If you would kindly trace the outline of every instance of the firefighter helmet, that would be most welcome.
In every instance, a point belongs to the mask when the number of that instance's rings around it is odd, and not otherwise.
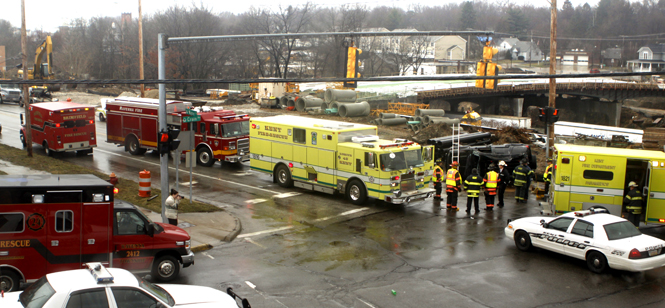
[[[453,161],[451,165],[453,167],[458,167],[459,165],[460,164],[456,161]]]
[[[628,186],[631,187],[637,187],[639,186],[635,183],[637,182],[632,181],[630,182],[629,182]]]

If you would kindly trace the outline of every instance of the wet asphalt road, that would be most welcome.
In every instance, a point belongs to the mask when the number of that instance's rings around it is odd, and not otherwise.
[[[244,231],[231,243],[197,254],[195,265],[181,270],[181,277],[173,282],[201,285],[222,289],[231,286],[240,294],[247,297],[255,307],[663,307],[665,296],[662,286],[665,274],[664,268],[638,273],[612,271],[601,275],[591,273],[584,262],[544,251],[520,252],[502,233],[508,219],[539,214],[539,208],[532,196],[528,204],[515,204],[511,199],[513,192],[508,190],[506,208],[473,216],[464,215],[465,197],[460,198],[461,212],[449,213],[430,199],[405,206],[398,206],[377,202],[358,207],[346,202],[343,197],[278,187],[268,176],[249,172],[249,165],[217,164],[213,168],[194,167],[194,198],[212,202],[240,218]],[[158,180],[159,159],[156,155],[130,156],[121,148],[105,143],[105,123],[97,123],[99,145],[93,156],[77,157],[71,153],[60,158],[127,178],[137,178],[141,169],[153,171],[153,181]],[[0,142],[20,148],[18,128],[20,109],[15,105],[0,105],[0,122],[3,126]],[[665,239],[665,228],[644,227],[641,231]],[[189,178],[182,169],[179,182],[186,182]],[[171,181],[175,180],[175,171],[170,169]],[[34,145],[35,152],[39,152],[42,146]],[[182,185],[180,191],[189,194]]]

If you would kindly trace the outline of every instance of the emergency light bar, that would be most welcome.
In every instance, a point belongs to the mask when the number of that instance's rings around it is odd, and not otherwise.
[[[98,262],[93,262],[95,263],[86,263],[86,266],[92,275],[95,280],[99,283],[113,282],[114,278],[111,274],[102,264]]]
[[[371,142],[375,142],[379,140],[378,136],[374,135],[369,135],[365,136],[356,136],[352,137],[352,142],[357,143]]]
[[[410,142],[396,143],[382,145],[378,146],[382,149],[384,149],[392,147],[402,147],[409,146],[415,144],[415,142],[409,141]]]
[[[221,117],[223,116],[216,116],[221,119],[238,118],[242,118],[248,116],[248,114],[245,114],[241,115],[237,115],[227,116]]]
[[[581,211],[577,211],[573,214],[577,217],[582,217],[587,216],[593,214],[604,213],[608,213],[610,212],[606,209],[602,208],[591,208],[588,210]]]

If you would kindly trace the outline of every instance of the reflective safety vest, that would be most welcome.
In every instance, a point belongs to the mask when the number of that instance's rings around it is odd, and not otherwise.
[[[514,181],[514,185],[517,186],[521,186],[525,185],[529,171],[526,166],[522,165],[520,165],[513,170]]]
[[[550,163],[547,167],[543,176],[543,180],[548,183],[551,182],[552,173],[552,169],[553,165],[551,164]]]
[[[478,197],[480,192],[480,187],[482,186],[483,182],[481,178],[477,175],[469,175],[464,182],[464,188],[467,192],[467,196],[470,197]]]
[[[494,171],[489,171],[491,172],[488,172],[483,180],[485,183],[485,187],[489,190],[496,190],[499,180],[499,175],[498,173]]]
[[[633,189],[628,192],[628,193],[625,198],[624,203],[626,206],[626,210],[633,214],[641,214],[642,210],[642,198],[641,194],[636,190],[638,189]]]
[[[452,168],[447,171],[446,176],[446,184],[448,188],[453,188],[458,189],[461,183],[461,179],[459,173],[456,169]]]
[[[437,165],[437,166],[434,167],[434,171],[433,175],[434,179],[434,182],[442,182],[444,178],[444,172],[442,168]]]

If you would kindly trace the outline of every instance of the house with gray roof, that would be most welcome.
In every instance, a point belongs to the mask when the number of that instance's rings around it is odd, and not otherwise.
[[[631,71],[636,72],[654,72],[663,71],[665,68],[665,44],[655,44],[643,46],[638,50],[638,59],[632,60],[627,61],[627,65]]]

